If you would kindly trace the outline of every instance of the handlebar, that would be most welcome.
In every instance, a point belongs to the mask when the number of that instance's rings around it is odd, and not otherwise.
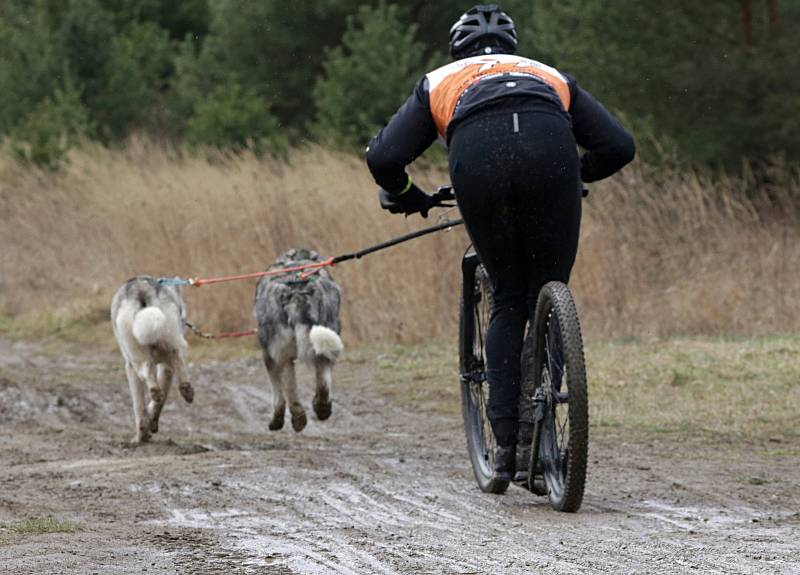
[[[455,194],[452,185],[439,186],[435,193],[427,197],[425,203],[428,205],[419,206],[409,212],[398,200],[398,199],[382,189],[379,190],[379,194],[381,206],[392,213],[405,213],[407,214],[419,212],[424,213],[427,217],[427,211],[432,208],[452,208],[457,207],[452,203],[447,203],[455,200]],[[582,188],[582,196],[586,197],[589,193],[586,188]],[[423,194],[423,198],[427,195]]]

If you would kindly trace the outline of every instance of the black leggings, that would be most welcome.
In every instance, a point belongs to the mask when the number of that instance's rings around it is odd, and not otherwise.
[[[520,372],[520,359],[526,322],[532,320],[539,289],[550,280],[568,281],[577,251],[581,213],[581,198],[578,155],[569,120],[557,113],[537,112],[519,112],[486,113],[457,127],[450,142],[449,155],[451,177],[459,206],[475,249],[492,282],[494,300],[486,343],[487,375],[489,386],[488,414],[499,445],[508,446],[516,441]]]

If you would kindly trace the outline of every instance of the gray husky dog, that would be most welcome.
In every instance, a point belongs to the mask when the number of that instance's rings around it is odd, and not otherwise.
[[[148,441],[152,433],[157,433],[159,418],[173,380],[178,380],[180,393],[187,402],[191,403],[194,396],[193,388],[185,377],[185,359],[188,347],[184,337],[185,309],[178,286],[166,285],[154,277],[140,276],[131,279],[118,289],[112,300],[111,319],[113,330],[123,356],[132,399],[136,431],[132,442],[137,443]]]
[[[273,388],[274,410],[269,430],[277,430],[283,428],[286,402],[284,394],[288,395],[292,426],[295,431],[300,432],[307,424],[306,413],[299,400],[296,386],[295,361],[299,360],[314,366],[316,379],[316,391],[312,405],[319,420],[325,420],[331,415],[332,407],[331,395],[332,369],[343,348],[340,333],[339,313],[341,290],[325,268],[303,279],[296,273],[262,277],[256,288],[254,314],[257,321],[257,332],[265,363]],[[287,268],[321,261],[320,255],[312,250],[293,249],[282,254],[268,270]]]

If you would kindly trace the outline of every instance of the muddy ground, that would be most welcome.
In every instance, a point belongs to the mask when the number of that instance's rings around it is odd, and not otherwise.
[[[593,430],[587,492],[582,510],[573,515],[555,513],[545,500],[513,487],[504,497],[479,493],[471,476],[458,410],[436,410],[388,399],[373,383],[372,363],[345,361],[338,366],[333,418],[323,424],[312,417],[304,433],[267,431],[271,400],[264,368],[256,358],[191,365],[196,402],[188,406],[174,393],[162,417],[161,431],[150,445],[131,447],[132,419],[122,365],[118,355],[53,353],[31,344],[0,342],[0,573],[190,573],[339,574],[630,573],[800,573],[800,461],[796,445],[710,443],[673,435],[627,438],[611,430]],[[27,519],[47,517],[78,528],[74,533],[25,532],[19,527]]]

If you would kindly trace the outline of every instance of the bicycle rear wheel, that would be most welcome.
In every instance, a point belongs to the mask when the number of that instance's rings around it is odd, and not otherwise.
[[[486,379],[485,338],[491,310],[492,298],[489,279],[483,267],[479,265],[477,255],[473,253],[465,256],[462,266],[463,279],[459,336],[460,382],[463,421],[467,440],[467,446],[475,478],[481,490],[488,493],[501,494],[507,490],[510,483],[493,477],[495,440],[486,412],[486,403],[488,399],[488,384]]]
[[[588,397],[581,331],[574,301],[567,286],[560,282],[550,282],[543,287],[538,298],[535,316],[536,343],[535,354],[535,377],[543,403],[543,415],[537,435],[539,443],[532,450],[540,459],[549,499],[555,509],[566,512],[576,512],[581,505],[585,483],[588,453]]]

